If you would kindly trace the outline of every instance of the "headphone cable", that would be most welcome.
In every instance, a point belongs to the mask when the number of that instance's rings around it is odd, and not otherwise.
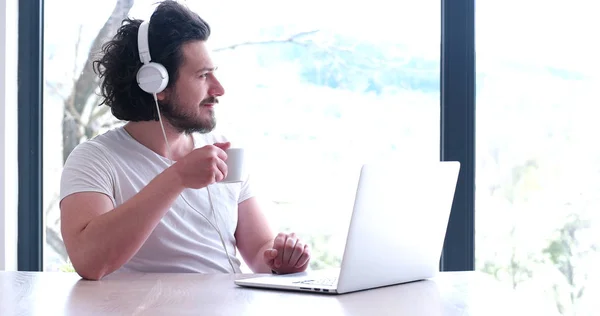
[[[218,234],[223,248],[225,252],[226,256],[234,274],[237,272],[228,252],[225,241],[219,228],[214,205],[212,199],[209,187],[211,185],[207,185],[206,188],[209,202],[215,223],[214,225],[205,215],[200,212],[189,203],[182,193],[180,196],[188,206],[201,216],[215,229]],[[171,153],[171,148],[167,138],[160,111],[156,93],[153,93],[153,95],[156,106],[159,121],[167,148],[167,157],[169,161],[170,166],[174,165]]]

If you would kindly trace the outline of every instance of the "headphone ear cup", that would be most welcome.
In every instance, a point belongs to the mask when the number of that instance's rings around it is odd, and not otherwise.
[[[168,73],[166,69],[163,65],[158,63],[151,62],[144,65],[138,70],[136,77],[137,82],[140,88],[144,91],[151,94],[159,93],[163,91],[166,87],[168,83],[169,79]]]

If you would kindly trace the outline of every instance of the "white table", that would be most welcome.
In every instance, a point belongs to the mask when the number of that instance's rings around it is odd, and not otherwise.
[[[308,293],[242,288],[232,283],[235,278],[256,276],[249,275],[153,274],[130,274],[110,275],[99,281],[82,280],[77,274],[54,272],[0,272],[0,315],[6,316],[19,315],[183,315],[306,315],[314,316],[325,315],[481,315],[549,315],[541,307],[530,304],[526,298],[518,297],[509,289],[501,286],[488,276],[475,272],[442,273],[434,279],[339,295]]]

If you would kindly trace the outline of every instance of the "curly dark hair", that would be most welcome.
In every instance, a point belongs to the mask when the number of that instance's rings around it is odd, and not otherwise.
[[[138,30],[142,20],[127,18],[123,22],[113,39],[103,45],[102,52],[99,58],[93,62],[94,71],[100,76],[101,82],[100,86],[102,101],[100,105],[104,104],[110,107],[113,115],[119,120],[132,121],[144,121],[159,120],[152,95],[145,92],[137,85],[136,76],[138,70],[142,65],[139,56],[137,41]],[[178,78],[178,70],[183,61],[182,45],[190,41],[206,41],[210,35],[210,26],[197,14],[173,0],[168,0],[160,3],[150,18],[149,33],[149,47],[153,62],[161,63],[167,70],[169,75],[168,87],[172,86]]]

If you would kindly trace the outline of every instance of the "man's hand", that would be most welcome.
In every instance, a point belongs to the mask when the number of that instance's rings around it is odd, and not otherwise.
[[[279,233],[274,240],[272,248],[265,250],[264,255],[265,262],[271,269],[279,274],[285,274],[305,271],[310,261],[310,253],[309,246],[303,242],[293,233],[289,234]]]
[[[205,187],[213,183],[221,181],[227,176],[227,166],[225,162],[227,158],[226,150],[230,147],[230,142],[225,143],[216,143],[212,145],[207,145],[203,147],[195,149],[172,166],[185,188],[190,188],[197,189]]]

